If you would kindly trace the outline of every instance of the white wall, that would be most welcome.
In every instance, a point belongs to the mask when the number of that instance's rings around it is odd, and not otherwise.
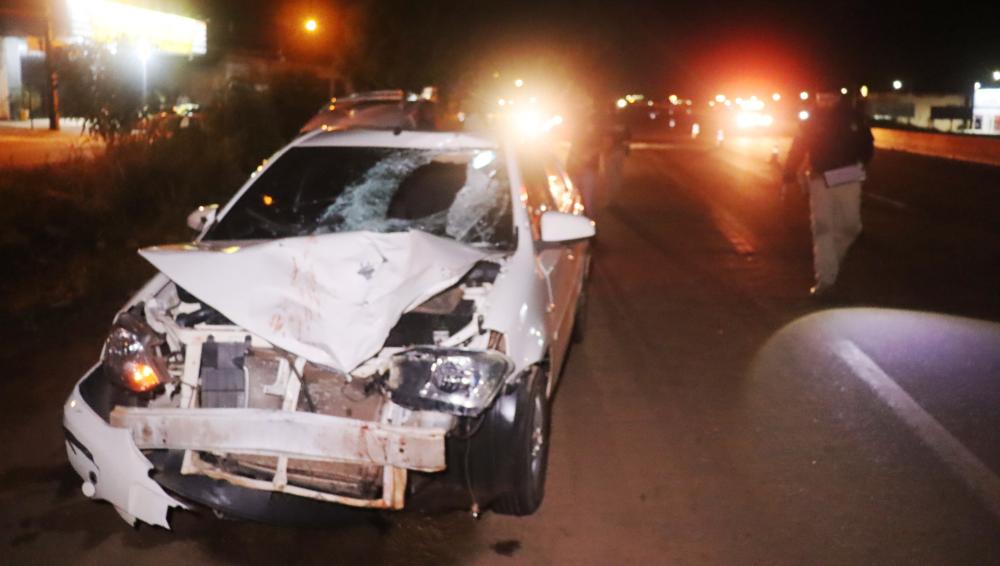
[[[996,135],[1000,135],[1000,88],[980,88],[975,91],[973,99],[973,127],[971,131],[978,133]]]

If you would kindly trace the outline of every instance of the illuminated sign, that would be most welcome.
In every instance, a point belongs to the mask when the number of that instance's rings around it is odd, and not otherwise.
[[[177,15],[105,0],[67,0],[71,37],[79,39],[86,39],[100,43],[131,43],[144,46],[153,51],[184,55],[201,55],[206,53],[207,47],[206,22]]]
[[[982,89],[975,90],[973,106],[975,110],[985,110],[987,109],[1000,110],[1000,88],[980,88]]]

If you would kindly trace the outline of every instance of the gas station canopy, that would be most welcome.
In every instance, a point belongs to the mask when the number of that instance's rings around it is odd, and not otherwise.
[[[206,53],[207,45],[206,22],[199,20],[169,13],[106,0],[66,0],[71,38],[109,44],[126,43],[145,46],[152,51],[182,55],[202,55]]]

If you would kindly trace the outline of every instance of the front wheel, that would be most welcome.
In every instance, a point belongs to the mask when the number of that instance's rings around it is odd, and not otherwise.
[[[509,489],[498,497],[493,506],[496,513],[521,516],[534,513],[540,505],[544,496],[544,489],[547,467],[549,436],[549,405],[545,393],[545,379],[541,369],[535,368],[527,376],[516,392],[516,415],[510,439],[512,471]]]

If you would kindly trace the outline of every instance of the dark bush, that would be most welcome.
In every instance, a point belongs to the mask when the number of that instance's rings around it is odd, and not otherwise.
[[[186,214],[201,204],[225,202],[262,160],[284,145],[323,100],[307,100],[297,86],[287,85],[261,91],[235,83],[211,106],[187,121],[173,114],[156,115],[134,123],[128,136],[112,126],[118,133],[105,152],[92,159],[81,158],[35,169],[5,171],[0,177],[0,191],[6,203],[0,209],[0,258],[8,273],[0,279],[0,291],[6,298],[0,317],[72,302],[102,290],[123,290],[134,285],[151,271],[134,252],[140,246],[188,240],[192,235],[185,225]]]

